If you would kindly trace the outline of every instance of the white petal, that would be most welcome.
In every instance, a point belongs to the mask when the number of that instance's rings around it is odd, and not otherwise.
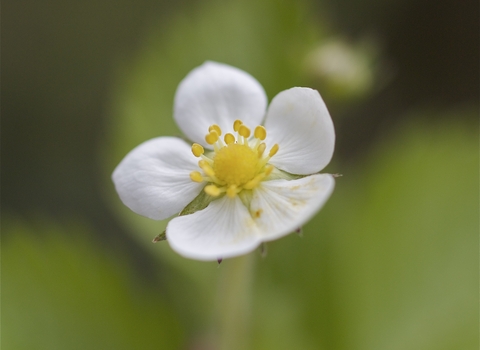
[[[236,119],[240,119],[248,126],[253,128],[262,122],[266,111],[267,99],[263,87],[249,74],[239,69],[223,64],[212,62],[206,62],[189,73],[180,84],[176,92],[174,104],[174,117],[178,125],[185,135],[194,141],[210,148],[211,146],[205,143],[204,137],[208,132],[208,127],[213,124],[218,124],[224,133],[233,131],[233,123]]]
[[[145,142],[133,149],[121,162],[114,171],[112,178],[119,196],[125,205],[138,214],[154,219],[159,220],[167,218],[174,214],[179,212],[199,194],[204,185],[192,181],[189,176],[190,172],[198,169],[198,160],[191,152],[190,146],[182,140],[174,137],[160,137]]]
[[[320,171],[329,163],[333,154],[335,138],[334,126],[328,111],[322,99],[316,90],[296,87],[279,93],[272,101],[268,110],[265,125],[267,132],[266,146],[273,146],[276,142],[279,146],[279,151],[269,162],[281,169],[294,174],[312,174]]]
[[[185,257],[202,260],[215,260],[219,258],[226,258],[244,254],[253,250],[259,245],[258,230],[247,209],[238,197],[233,198],[225,197],[212,201],[207,208],[189,215],[180,216],[171,220],[166,229],[167,239],[173,249]]]
[[[332,193],[335,183],[333,177],[328,174],[318,174],[291,181],[283,180],[265,181],[258,188],[254,190],[250,211],[261,233],[261,237],[262,241],[267,241],[275,239],[292,232],[299,228],[311,218],[324,204]]]

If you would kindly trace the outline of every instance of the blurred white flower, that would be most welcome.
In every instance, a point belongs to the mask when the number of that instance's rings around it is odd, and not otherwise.
[[[213,260],[241,255],[253,250],[263,242],[273,240],[292,232],[311,218],[323,205],[334,189],[334,177],[329,174],[318,174],[329,162],[333,154],[335,137],[333,124],[325,104],[316,90],[296,87],[279,93],[272,101],[268,109],[266,95],[261,85],[250,74],[230,66],[212,62],[207,62],[189,73],[177,89],[174,104],[174,118],[181,130],[194,142],[191,146],[181,139],[174,137],[160,137],[145,142],[131,151],[116,168],[112,177],[117,191],[124,204],[135,212],[155,220],[165,219],[175,214],[181,213],[169,222],[166,231],[167,240],[175,251],[186,257],[202,260]]]
[[[326,91],[337,99],[351,99],[355,97],[363,96],[370,92],[374,86],[375,78],[375,62],[378,50],[373,41],[366,39],[360,42],[353,44],[341,39],[333,39],[323,43],[313,50],[307,57],[306,61],[307,71],[314,77],[318,79],[319,84],[326,87]]]

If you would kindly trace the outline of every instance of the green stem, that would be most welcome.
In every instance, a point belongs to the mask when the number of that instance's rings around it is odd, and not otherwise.
[[[251,296],[253,277],[254,254],[247,254],[247,255],[231,259],[224,261],[220,267],[222,270],[222,275],[220,276],[217,302],[218,342],[220,350],[241,350],[250,348],[250,338],[251,324],[250,320],[251,312]]]

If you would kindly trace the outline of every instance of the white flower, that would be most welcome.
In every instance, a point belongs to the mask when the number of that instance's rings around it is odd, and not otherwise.
[[[129,153],[116,168],[112,177],[117,191],[124,204],[135,212],[155,220],[165,219],[177,213],[181,214],[170,221],[166,230],[167,239],[173,249],[185,257],[204,260],[232,257],[250,252],[263,242],[273,240],[292,232],[310,219],[323,205],[334,189],[334,177],[329,174],[318,174],[329,162],[333,154],[335,137],[333,124],[325,104],[316,90],[296,87],[279,93],[272,101],[268,109],[266,95],[261,85],[249,74],[231,66],[212,62],[207,62],[189,73],[177,89],[174,104],[174,119],[185,135],[195,143],[191,145],[177,137],[160,137],[144,142]]]

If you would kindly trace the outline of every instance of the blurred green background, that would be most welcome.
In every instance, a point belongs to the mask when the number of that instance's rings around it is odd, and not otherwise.
[[[280,91],[293,86],[307,86],[318,89],[329,107],[337,132],[336,154],[325,172],[343,173],[327,206],[304,228],[302,237],[293,234],[269,244],[266,259],[253,252],[252,281],[245,287],[248,323],[244,349],[413,350],[478,349],[479,145],[479,23],[477,2],[446,0],[335,1],[331,0],[195,0],[7,1],[2,3],[2,243],[1,344],[3,350],[38,349],[218,349],[224,327],[220,309],[225,300],[225,282],[234,272],[232,259],[218,264],[187,260],[173,253],[166,242],[153,245],[150,240],[167,225],[135,215],[120,203],[110,180],[110,173],[126,153],[141,142],[160,135],[181,135],[172,118],[173,95],[180,80],[193,68],[210,59],[248,70],[264,86],[270,100]]]

